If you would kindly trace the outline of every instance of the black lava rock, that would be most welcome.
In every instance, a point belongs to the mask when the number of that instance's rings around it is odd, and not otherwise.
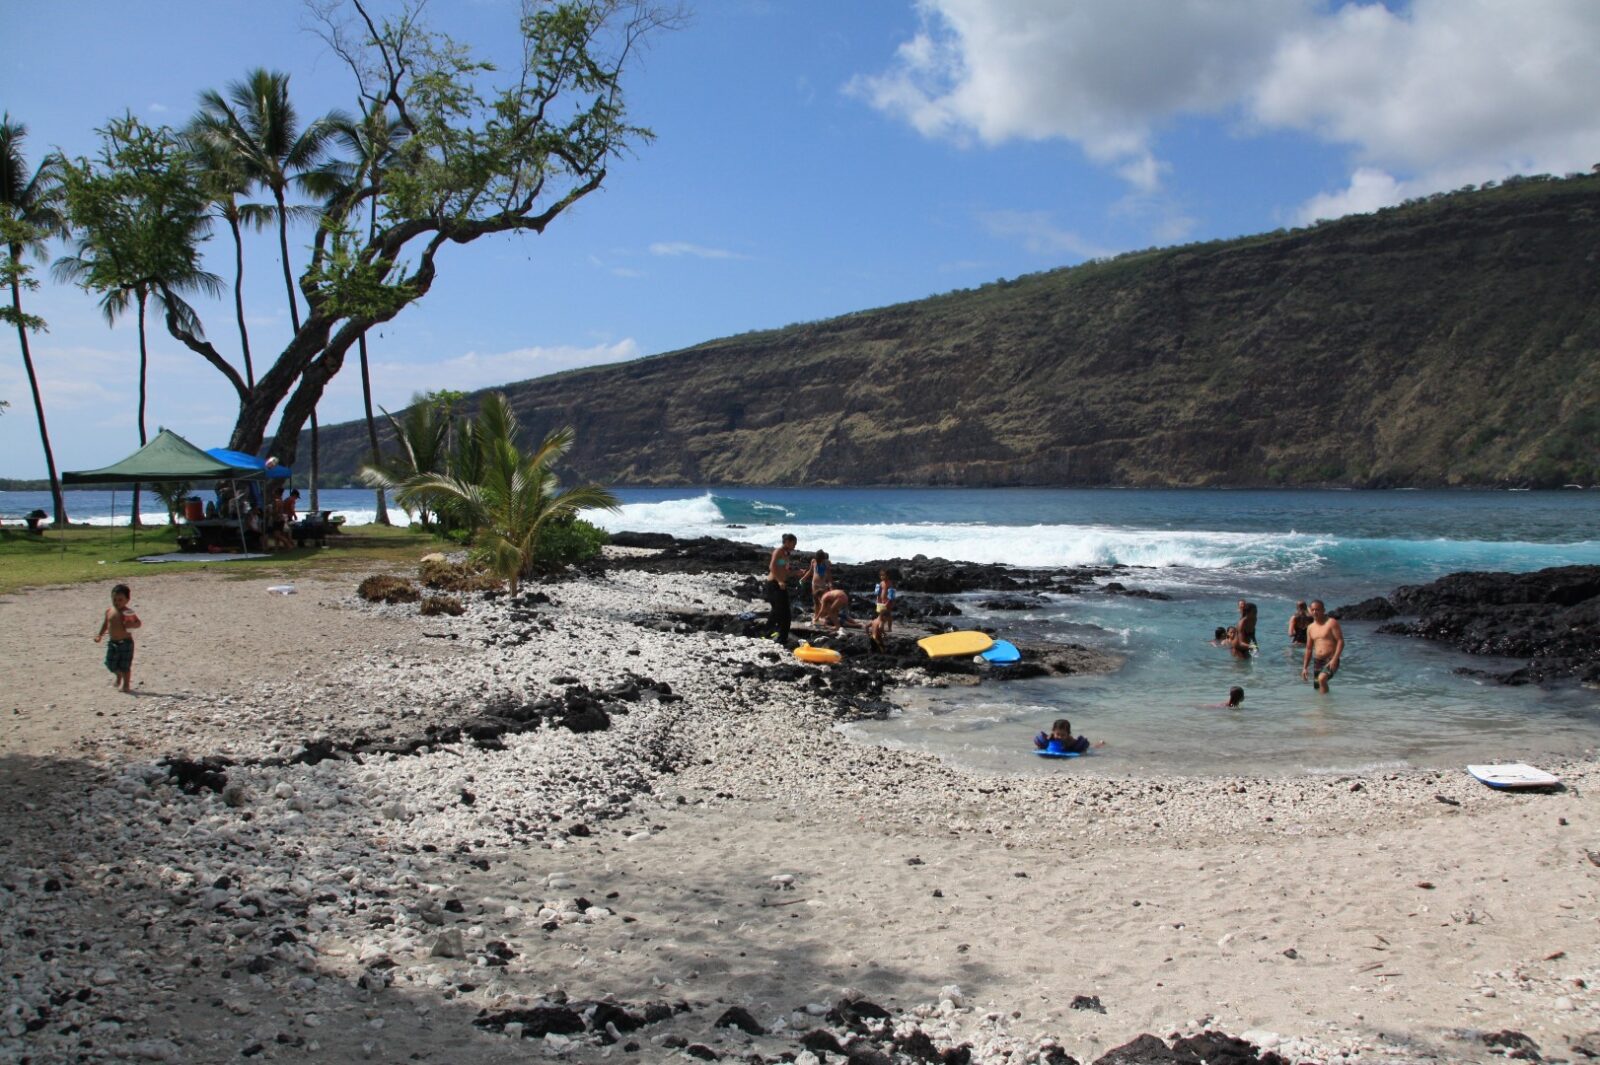
[[[1468,654],[1520,659],[1527,664],[1506,671],[1464,670],[1508,684],[1547,684],[1567,680],[1600,684],[1600,566],[1566,566],[1525,573],[1459,572],[1425,585],[1400,587],[1383,600],[1369,600],[1335,611],[1342,617],[1380,619],[1386,610],[1415,620],[1395,621],[1378,628],[1379,633],[1408,636],[1442,642]]]
[[[713,1024],[715,1028],[737,1028],[751,1035],[765,1035],[766,1031],[745,1008],[734,1006],[724,1011]]]

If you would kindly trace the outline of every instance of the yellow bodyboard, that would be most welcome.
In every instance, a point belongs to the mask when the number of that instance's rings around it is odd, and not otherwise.
[[[930,658],[935,658],[976,655],[988,650],[994,643],[993,639],[985,633],[974,631],[958,631],[923,638],[917,643]]]

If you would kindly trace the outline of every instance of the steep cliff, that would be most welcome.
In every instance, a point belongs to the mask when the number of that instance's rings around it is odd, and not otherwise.
[[[569,422],[579,433],[570,466],[581,476],[622,484],[1277,485],[1592,484],[1600,475],[1600,176],[1463,192],[1307,229],[1141,253],[805,325],[715,340],[683,351],[503,386],[533,434]],[[323,429],[324,467],[337,479],[357,467],[366,443],[358,425]]]

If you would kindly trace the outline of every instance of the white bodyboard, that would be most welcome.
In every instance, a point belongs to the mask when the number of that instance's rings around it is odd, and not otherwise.
[[[1521,763],[1509,763],[1489,765],[1467,765],[1467,771],[1481,782],[1491,787],[1502,789],[1539,788],[1553,787],[1560,784],[1559,778],[1540,769]]]

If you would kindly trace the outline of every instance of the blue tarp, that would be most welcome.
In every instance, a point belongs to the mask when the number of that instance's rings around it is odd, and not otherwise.
[[[292,474],[291,469],[280,465],[270,469],[266,467],[265,461],[250,454],[223,448],[207,449],[206,453],[216,459],[232,466],[252,469],[260,471],[269,479],[289,479]]]

